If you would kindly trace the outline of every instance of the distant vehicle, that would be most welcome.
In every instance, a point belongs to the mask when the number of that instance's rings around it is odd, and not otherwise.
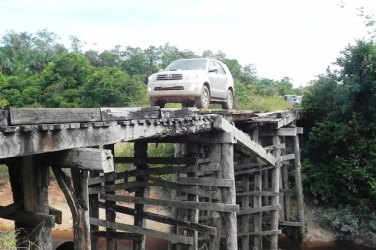
[[[284,95],[285,100],[286,100],[293,104],[301,104],[303,96],[291,95]]]
[[[194,59],[182,59],[171,62],[163,71],[153,74],[148,77],[148,94],[151,106],[157,106],[164,107],[166,103],[173,102],[178,103],[182,103],[183,107],[188,107],[195,106],[199,108],[208,108],[210,103],[221,103],[223,109],[232,109],[234,106],[234,82],[231,73],[225,64],[217,60],[202,58],[196,58]]]

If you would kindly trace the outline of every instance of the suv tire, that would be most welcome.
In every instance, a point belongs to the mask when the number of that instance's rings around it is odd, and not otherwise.
[[[195,101],[195,104],[197,108],[202,108],[207,109],[209,107],[210,99],[210,92],[207,86],[205,84],[202,88],[201,96],[197,97]]]
[[[222,108],[225,109],[233,109],[234,107],[234,97],[233,93],[231,89],[228,89],[228,90],[225,102],[223,103],[222,104]]]

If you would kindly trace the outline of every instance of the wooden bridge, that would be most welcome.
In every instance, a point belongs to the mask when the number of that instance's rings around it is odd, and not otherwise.
[[[248,111],[198,110],[194,108],[174,109],[151,108],[39,109],[9,109],[0,111],[0,162],[8,166],[14,201],[12,205],[0,206],[0,217],[15,221],[15,229],[22,229],[18,236],[19,246],[25,246],[25,238],[32,242],[31,249],[51,249],[51,231],[55,224],[64,220],[58,207],[48,203],[48,189],[51,169],[64,194],[72,213],[75,249],[98,249],[98,238],[106,238],[108,250],[117,249],[117,239],[133,240],[133,250],[145,249],[145,237],[151,237],[169,240],[169,249],[244,249],[278,249],[278,235],[284,232],[289,235],[304,235],[304,210],[300,171],[299,135],[303,130],[295,125],[300,116],[297,110],[268,113],[255,113]],[[175,157],[148,157],[148,143],[173,143],[175,148]],[[115,144],[122,142],[134,142],[134,157],[115,157]],[[150,187],[160,187],[171,191],[171,198],[149,198]],[[171,226],[171,233],[146,227],[146,219]],[[163,215],[147,211],[148,205],[165,207],[170,213]],[[134,217],[134,224],[130,225],[116,218],[116,214],[126,214]],[[131,163],[135,168],[125,171],[113,171],[118,163]],[[293,194],[296,199],[296,206],[292,206],[290,201]],[[105,218],[99,216],[99,209],[105,209]],[[171,179],[162,179],[160,175],[171,175]],[[266,243],[263,238],[270,239]]]

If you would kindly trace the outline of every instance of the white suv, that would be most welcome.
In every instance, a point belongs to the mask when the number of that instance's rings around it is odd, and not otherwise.
[[[148,76],[148,94],[151,106],[158,106],[163,107],[168,102],[174,102],[181,103],[185,107],[195,106],[199,108],[208,108],[210,103],[221,103],[223,109],[232,109],[234,104],[234,85],[233,78],[227,66],[221,62],[213,59],[197,58],[193,59],[182,59],[174,61],[167,66],[165,70]]]

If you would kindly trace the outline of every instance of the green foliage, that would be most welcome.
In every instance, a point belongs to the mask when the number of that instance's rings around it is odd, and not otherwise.
[[[341,208],[337,209],[333,208],[329,209],[327,213],[325,215],[324,213],[324,218],[328,221],[330,226],[335,230],[345,235],[358,235],[360,232],[360,220],[354,212],[348,207],[346,208]]]
[[[376,100],[376,45],[372,42],[358,41],[357,44],[346,48],[337,62],[340,69],[333,73],[329,72],[321,77],[306,90],[303,105],[305,112],[305,125],[308,135],[304,149],[304,169],[306,190],[321,200],[335,204],[349,204],[357,207],[365,211],[376,208],[375,200],[376,160],[376,108],[374,104]]]
[[[17,242],[16,238],[16,234],[15,232],[7,231],[3,231],[5,232],[0,232],[0,249],[16,249]]]

